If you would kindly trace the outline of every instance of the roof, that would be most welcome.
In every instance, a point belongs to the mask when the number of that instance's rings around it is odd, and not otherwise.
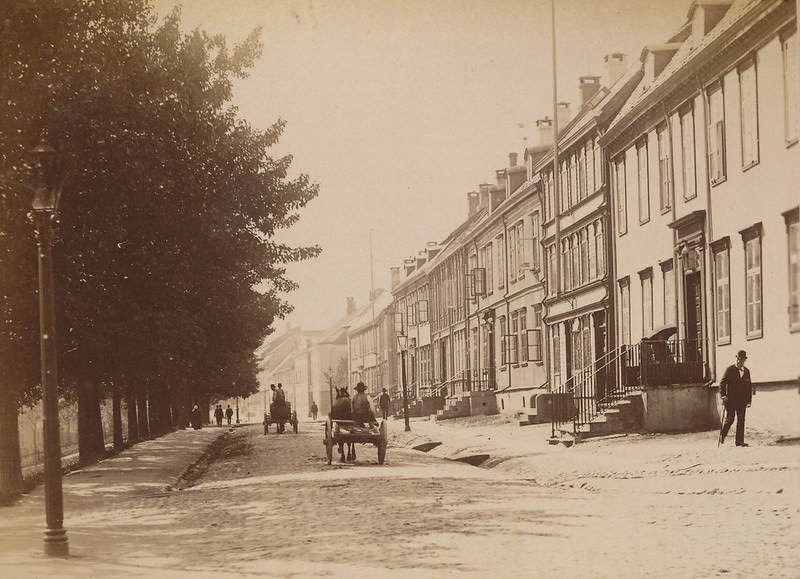
[[[688,37],[680,46],[673,57],[656,78],[649,82],[640,82],[610,126],[606,140],[611,140],[641,114],[638,109],[644,105],[651,95],[668,87],[678,86],[674,79],[681,73],[686,74],[691,63],[704,61],[719,56],[717,41],[745,18],[753,10],[766,4],[761,0],[734,0],[727,12],[714,27],[700,39]],[[709,1],[693,2],[686,19],[690,20],[699,6],[708,5],[723,6],[731,2],[727,1]],[[688,23],[684,23],[679,30],[686,28]]]

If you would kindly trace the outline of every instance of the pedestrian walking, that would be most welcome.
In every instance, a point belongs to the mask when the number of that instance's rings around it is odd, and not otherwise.
[[[214,413],[217,426],[222,426],[223,416],[224,418],[224,412],[220,404],[217,404]]]
[[[317,420],[318,411],[318,407],[315,401],[312,400],[312,404],[311,405],[310,410],[312,417],[313,420]]]
[[[225,411],[225,416],[227,420],[227,424],[230,426],[233,415],[233,411],[230,405],[227,405],[227,407]]]
[[[383,420],[388,419],[390,404],[390,398],[388,394],[386,389],[384,388],[381,395],[379,399],[379,405],[382,415]]]
[[[720,383],[720,395],[725,411],[725,417],[720,435],[720,443],[723,443],[735,418],[736,418],[735,445],[744,447],[749,445],[744,442],[745,419],[746,409],[751,406],[752,398],[752,383],[749,369],[744,365],[747,358],[745,350],[741,350],[737,352],[735,364],[727,368]]]
[[[190,422],[192,427],[196,430],[202,429],[202,416],[198,405],[196,403],[192,409],[190,416]]]

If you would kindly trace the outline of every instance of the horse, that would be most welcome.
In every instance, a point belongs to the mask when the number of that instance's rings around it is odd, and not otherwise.
[[[335,387],[337,396],[329,416],[333,420],[352,420],[352,407],[350,397],[346,387],[340,389]],[[354,441],[348,443],[347,461],[356,461],[355,445]],[[340,457],[340,462],[345,462],[344,441],[339,441],[338,445]]]

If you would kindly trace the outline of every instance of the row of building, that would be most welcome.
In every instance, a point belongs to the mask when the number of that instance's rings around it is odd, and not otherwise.
[[[636,395],[639,425],[653,430],[680,430],[717,422],[716,384],[738,349],[746,350],[766,422],[788,430],[798,422],[800,366],[800,148],[798,144],[800,79],[795,1],[780,0],[693,0],[684,25],[666,40],[644,47],[632,66],[624,54],[606,55],[606,77],[580,78],[581,104],[573,113],[561,102],[554,117],[538,120],[539,144],[509,155],[508,165],[467,195],[466,220],[440,242],[431,243],[392,271],[391,292],[376,292],[360,310],[353,305],[332,331],[318,333],[291,330],[261,349],[265,383],[281,381],[293,391],[301,416],[315,400],[324,413],[338,366],[351,383],[364,381],[375,396],[385,387],[399,402],[403,389],[398,335],[403,336],[407,391],[413,412],[446,416],[500,411],[529,421],[542,420],[586,425]]]

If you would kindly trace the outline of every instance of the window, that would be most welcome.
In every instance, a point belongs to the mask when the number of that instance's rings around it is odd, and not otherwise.
[[[527,354],[528,350],[527,343],[527,310],[524,308],[519,311],[518,341],[519,349],[517,356],[517,359],[521,362],[527,361]]]
[[[538,234],[540,226],[540,219],[538,212],[531,215],[531,249],[530,267],[535,270],[539,270],[539,243]]]
[[[516,240],[517,262],[517,277],[520,278],[524,276],[524,270],[526,259],[524,241],[524,221],[519,221],[516,226]]]
[[[788,266],[789,288],[789,302],[788,306],[789,318],[789,326],[792,331],[800,330],[800,210],[797,208],[784,214],[787,228],[788,254],[789,262]]]
[[[496,238],[496,247],[497,269],[498,273],[497,286],[500,290],[505,287],[505,279],[506,273],[505,269],[504,242],[504,236],[502,234]]]
[[[475,268],[472,270],[473,292],[473,296],[478,297],[482,297],[486,295],[486,268]]]
[[[493,274],[494,276],[493,267],[493,251],[492,242],[489,242],[482,250],[482,263],[485,269],[486,293],[490,295],[493,293],[494,281]]]
[[[712,184],[718,183],[725,179],[725,144],[724,121],[724,103],[722,86],[718,84],[708,92],[709,113],[708,136],[708,147],[710,178]]]
[[[697,194],[696,185],[695,148],[694,119],[693,112],[690,110],[680,117],[681,137],[682,173],[683,196],[686,201],[695,198]]]
[[[555,243],[547,248],[548,256],[548,270],[547,275],[549,292],[554,294],[558,292],[557,279],[557,256]]]
[[[561,258],[562,256],[562,289],[566,291],[572,288],[572,279],[570,263],[571,261],[571,244],[569,238],[562,241]]]
[[[576,204],[580,199],[580,195],[578,187],[577,166],[576,156],[574,153],[569,156],[569,185],[570,205]]]
[[[602,186],[603,182],[603,176],[602,172],[603,168],[603,149],[595,141],[594,146],[594,190],[596,190]]]
[[[418,318],[417,320],[419,324],[423,324],[428,322],[428,300],[421,300],[417,302],[417,308]]]
[[[671,173],[672,169],[670,156],[669,137],[668,129],[665,125],[657,132],[659,163],[659,200],[661,213],[665,212],[671,208]]]
[[[800,111],[799,110],[800,91],[798,87],[800,86],[798,54],[797,34],[795,30],[792,34],[784,38],[782,42],[785,121],[785,138],[787,144],[792,144],[798,141]]]
[[[407,313],[406,315],[407,323],[409,327],[417,325],[415,313],[415,304],[411,304],[406,307]]]
[[[554,193],[553,176],[552,172],[549,172],[544,175],[545,200],[545,222],[554,217]]]
[[[586,283],[590,280],[589,261],[588,241],[589,229],[585,227],[579,231],[579,255],[581,278],[582,283]]]
[[[674,273],[673,260],[671,259],[661,263],[663,283],[663,321],[664,325],[676,325],[676,308],[677,306],[675,288],[675,277]]]
[[[589,140],[585,146],[586,170],[587,191],[587,195],[590,195],[596,191],[596,185],[594,175],[594,154],[593,141]]]
[[[757,94],[757,80],[755,63],[751,61],[739,70],[741,133],[741,143],[742,165],[744,169],[758,163],[759,158],[758,125]]]
[[[639,222],[644,223],[648,222],[650,218],[649,187],[648,170],[648,159],[646,141],[642,141],[636,148],[637,157],[638,179]]]
[[[618,235],[624,235],[627,231],[627,203],[625,185],[625,172],[624,159],[620,158],[615,164],[615,191],[617,216]]]
[[[741,232],[744,243],[745,255],[745,291],[746,313],[746,334],[748,338],[760,337],[762,333],[762,296],[761,273],[761,225],[757,224]]]
[[[576,233],[570,237],[570,252],[571,258],[570,263],[572,274],[572,280],[573,284],[572,287],[579,287],[583,282],[581,275],[581,257],[580,253],[581,249],[578,234]]]
[[[630,281],[627,277],[619,281],[620,294],[621,340],[623,345],[631,345],[630,313]]]
[[[652,276],[652,269],[648,269],[640,272],[642,311],[642,322],[643,336],[647,337],[652,333],[653,327],[653,299]]]
[[[599,220],[595,222],[595,228],[594,232],[595,236],[596,259],[597,277],[601,277],[606,274],[605,246],[604,229],[602,221]]]
[[[507,335],[507,328],[506,319],[503,315],[503,317],[498,318],[499,331],[501,346],[501,366],[505,366],[508,362]]]
[[[507,230],[509,249],[509,277],[511,281],[516,281],[519,269],[518,258],[518,233],[517,228],[514,226]]]
[[[534,310],[533,328],[526,330],[527,360],[532,361],[542,361],[542,356],[541,327],[542,323],[540,307],[536,307]]]
[[[569,198],[568,168],[567,162],[562,160],[560,163],[559,183],[560,191],[560,211],[563,211],[571,205]]]
[[[725,238],[714,243],[712,247],[714,262],[714,276],[716,320],[716,339],[718,344],[727,344],[731,342],[730,273],[728,238]]]

